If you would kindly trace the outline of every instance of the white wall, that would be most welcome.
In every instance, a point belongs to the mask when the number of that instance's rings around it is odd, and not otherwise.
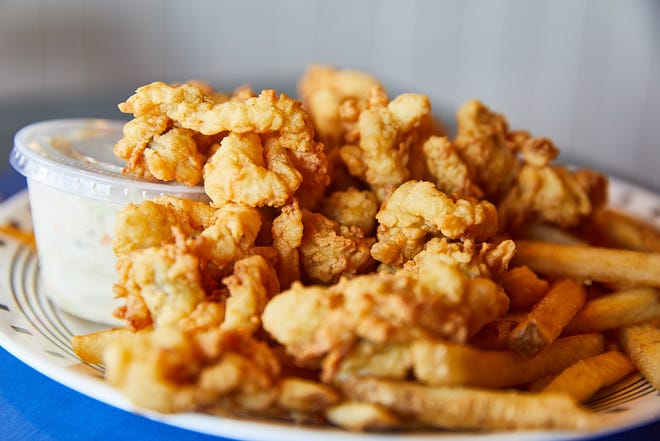
[[[13,102],[32,96],[48,97],[115,92],[119,103],[139,85],[156,80],[206,79],[227,89],[248,81],[258,87],[276,87],[292,93],[294,81],[312,61],[368,70],[383,79],[393,91],[420,91],[429,94],[438,114],[452,116],[459,104],[474,96],[507,115],[511,125],[553,138],[562,149],[564,158],[589,164],[660,190],[660,87],[660,1],[648,0],[463,1],[395,0],[272,1],[150,0],[89,1],[77,0],[51,1],[0,0],[0,102]]]

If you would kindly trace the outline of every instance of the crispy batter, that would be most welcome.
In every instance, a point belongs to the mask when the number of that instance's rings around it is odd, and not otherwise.
[[[523,165],[514,182],[498,206],[498,211],[503,226],[511,229],[531,221],[547,222],[565,228],[575,227],[584,219],[601,206],[593,204],[602,203],[596,194],[604,191],[605,182],[601,180],[598,184],[593,185],[594,181],[581,178],[577,174],[562,166],[545,166],[539,167],[529,164]]]
[[[376,217],[379,223],[377,234],[378,241],[372,248],[371,253],[374,258],[384,263],[399,265],[415,256],[422,248],[429,237],[441,235],[451,239],[470,238],[477,240],[485,240],[497,233],[498,225],[496,208],[487,201],[474,202],[464,199],[453,200],[435,188],[432,183],[421,181],[408,181],[398,187],[383,204]]]
[[[479,277],[491,278],[505,270],[515,253],[515,243],[511,240],[505,240],[497,244],[483,242],[478,244],[471,240],[466,240],[462,242],[450,242],[445,238],[432,238],[425,244],[424,249],[417,254],[413,259],[407,262],[404,267],[418,271],[425,271],[433,268],[438,261],[451,265],[456,265],[467,275],[472,278]]]
[[[475,184],[466,164],[462,159],[456,149],[451,143],[447,137],[431,136],[422,144],[422,152],[425,159],[425,167],[428,172],[422,175],[421,179],[429,180],[434,183],[439,190],[455,198],[480,198],[484,195],[479,187]]]
[[[461,157],[466,164],[474,183],[479,186],[489,200],[496,201],[507,191],[515,177],[519,162],[515,153],[516,143],[511,139],[507,121],[503,115],[491,111],[479,101],[473,99],[462,105],[457,114],[458,133],[454,143]]]
[[[322,210],[322,214],[335,221],[343,225],[350,226],[356,226],[360,228],[364,234],[368,236],[374,233],[376,225],[375,217],[379,207],[377,196],[372,192],[368,190],[359,190],[354,187],[351,187],[344,191],[338,191],[334,192],[323,201]]]
[[[328,287],[310,286],[294,283],[291,288],[272,298],[266,307],[262,319],[264,328],[296,358],[304,361],[322,356],[331,350],[352,342],[356,337],[379,343],[390,341],[402,341],[429,334],[457,341],[464,341],[469,334],[504,312],[501,290],[488,279],[470,279],[455,267],[439,265],[432,271],[416,273],[405,270],[394,273],[374,273],[349,279],[343,278],[336,284]],[[280,320],[285,313],[288,320]]]
[[[232,275],[223,279],[222,282],[227,286],[230,295],[226,302],[225,318],[220,329],[239,329],[249,333],[254,333],[260,326],[260,316],[268,300],[279,291],[279,283],[275,271],[262,256],[254,255],[237,261],[234,266]]]
[[[164,115],[182,127],[207,135],[214,135],[228,131],[236,135],[260,134],[265,136],[263,143],[263,151],[278,155],[285,151],[291,151],[292,159],[299,172],[306,181],[306,188],[312,189],[325,188],[329,182],[326,159],[322,145],[314,140],[314,128],[308,115],[303,111],[300,103],[283,94],[278,97],[274,90],[264,90],[259,96],[216,103],[212,100],[199,88],[191,84],[184,84],[175,87],[161,82],[155,82],[140,88],[125,102],[119,105],[121,111],[134,114],[138,118],[143,116],[158,117]],[[313,205],[323,194],[315,194],[313,198],[302,194],[299,196],[311,199],[304,204]],[[205,183],[206,192],[213,193],[210,188],[213,184]],[[215,203],[227,200],[222,198],[218,201],[210,194]],[[260,151],[252,154],[252,162],[255,162],[254,155],[259,155]],[[254,144],[254,136],[250,136],[250,145]],[[299,187],[297,183],[293,191]],[[283,204],[279,199],[276,203]],[[270,161],[264,161],[270,165]]]
[[[128,258],[119,260],[117,266],[119,280],[114,287],[118,297],[128,297],[126,308],[122,313],[130,328],[141,329],[152,322],[159,327],[173,326],[193,311],[198,303],[206,297],[201,280],[199,258],[191,252],[180,237],[177,243],[140,249],[132,252]]]
[[[280,370],[278,361],[267,346],[240,332],[213,329],[192,333],[187,333],[168,328],[160,328],[152,332],[133,334],[130,338],[113,341],[104,353],[107,380],[124,393],[136,404],[165,413],[196,410],[211,405],[222,399],[231,400],[235,412],[261,410],[272,404],[276,398],[274,385]],[[258,393],[262,399],[258,401],[250,398]]]
[[[274,139],[262,146],[261,138],[255,132],[245,134],[230,134],[223,139],[218,150],[210,157],[204,168],[204,185],[206,192],[214,203],[219,205],[229,202],[241,203],[254,207],[260,207],[265,205],[278,207],[283,205],[296,192],[302,181],[302,176],[295,166],[289,153]]]
[[[345,276],[349,277],[366,271],[375,265],[370,253],[370,249],[374,242],[374,238],[365,237],[360,227],[342,225],[318,213],[303,210],[302,221],[304,228],[299,250],[301,265],[309,281],[317,283],[335,283],[340,277]]]
[[[292,282],[300,279],[300,258],[298,249],[301,244],[303,236],[303,214],[296,199],[293,199],[290,203],[281,208],[281,213],[273,220],[271,229],[272,235],[273,247],[277,250],[279,257],[277,265],[277,271],[281,288],[285,289],[289,287]]]
[[[229,203],[216,210],[211,221],[212,223],[198,235],[190,239],[190,245],[194,252],[206,260],[210,260],[222,268],[237,258],[247,255],[255,241],[261,226],[261,216],[256,209],[239,204]]]
[[[199,232],[209,225],[215,210],[205,203],[165,196],[152,201],[148,200],[140,203],[129,203],[119,211],[116,224],[113,250],[118,255],[138,249],[167,244],[174,243],[175,237],[173,230],[174,226],[186,236]]]
[[[358,141],[341,148],[341,156],[348,167],[349,172],[368,183],[381,200],[385,199],[397,186],[409,179],[410,174],[407,167],[409,150],[414,131],[424,117],[430,114],[430,104],[427,96],[416,94],[403,94],[388,103],[375,101],[360,111],[357,121]],[[371,93],[382,94],[381,90],[374,88]]]
[[[312,65],[307,70],[299,83],[299,92],[304,108],[308,111],[316,129],[317,136],[329,149],[344,142],[344,134],[343,125],[340,119],[339,110],[342,103],[349,98],[359,100],[366,99],[371,88],[381,84],[373,77],[363,72],[352,70],[340,70],[330,66]]]

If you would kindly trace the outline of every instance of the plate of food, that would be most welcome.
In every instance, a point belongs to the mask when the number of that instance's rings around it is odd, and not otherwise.
[[[625,430],[660,419],[658,350],[660,307],[660,195],[588,169],[561,165],[553,141],[510,128],[505,118],[474,99],[457,110],[457,134],[451,137],[432,115],[428,98],[418,93],[389,97],[380,83],[368,74],[314,65],[300,82],[300,101],[268,89],[258,94],[244,87],[225,95],[200,82],[146,84],[119,106],[135,118],[127,123],[94,120],[52,121],[29,126],[17,135],[11,163],[28,178],[28,189],[0,207],[0,343],[9,352],[52,379],[100,401],[165,423],[203,433],[247,440],[324,439],[367,440],[386,436],[392,439],[585,439]]]

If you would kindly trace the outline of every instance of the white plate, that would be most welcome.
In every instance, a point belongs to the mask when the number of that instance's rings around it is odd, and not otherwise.
[[[164,415],[136,408],[123,396],[103,381],[101,367],[81,363],[70,347],[69,338],[74,335],[93,331],[100,328],[98,324],[82,321],[57,309],[44,295],[40,284],[37,258],[32,250],[11,238],[0,236],[0,344],[13,355],[55,381],[105,403],[171,425],[203,433],[252,441],[260,440],[275,441],[315,440],[366,441],[382,438],[382,434],[367,434],[351,433],[332,428],[298,426],[287,423],[248,419],[218,417],[195,413]],[[501,432],[497,433],[461,432],[424,432],[387,434],[387,440],[456,440],[476,437],[485,440],[527,440],[586,439],[631,429],[660,419],[660,395],[640,374],[634,374],[592,399],[588,406],[602,421],[597,432],[581,433],[551,432]],[[648,220],[660,227],[660,196],[623,182],[612,180],[610,193],[611,205]],[[31,228],[31,223],[27,193],[23,192],[0,205],[0,224],[14,223],[24,228]]]

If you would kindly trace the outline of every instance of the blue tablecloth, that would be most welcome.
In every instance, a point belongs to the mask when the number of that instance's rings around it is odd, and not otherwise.
[[[104,404],[72,390],[48,378],[15,358],[4,350],[0,348],[0,440],[7,441],[103,440],[108,441],[132,439],[142,441],[160,440],[164,439],[187,441],[221,440],[224,438],[213,437],[165,425]],[[598,439],[602,441],[624,440],[633,441],[660,439],[660,421],[652,424],[616,435]],[[11,169],[0,174],[0,193],[4,198],[25,187],[25,180]]]

